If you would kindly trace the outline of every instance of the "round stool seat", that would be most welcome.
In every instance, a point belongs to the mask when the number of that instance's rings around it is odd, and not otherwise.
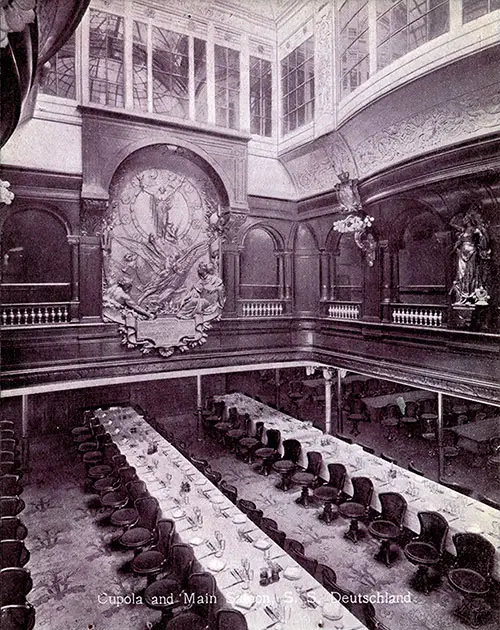
[[[95,451],[89,451],[84,453],[83,458],[83,462],[86,464],[97,464],[103,461],[103,454],[99,451],[93,450]]]
[[[409,543],[408,543],[404,549],[404,554],[411,563],[416,564],[430,566],[436,564],[439,560],[439,554],[434,546],[428,543],[419,541],[414,541]]]
[[[153,550],[149,550],[141,553],[132,560],[132,568],[134,572],[146,575],[157,572],[161,569],[165,559],[164,555],[161,552]]]
[[[137,522],[139,518],[139,514],[135,508],[121,508],[112,513],[110,517],[110,521],[112,525],[119,527],[129,527],[133,525]]]
[[[326,502],[336,501],[338,494],[338,490],[331,486],[326,485],[322,485],[314,490],[314,496],[321,501]]]
[[[399,419],[394,417],[390,417],[382,419],[381,423],[383,426],[390,427],[398,426],[399,422]]]
[[[418,421],[418,419],[414,417],[402,417],[400,421],[402,424],[409,425],[413,425],[417,423]]]
[[[258,458],[266,459],[273,456],[276,452],[276,450],[272,448],[268,447],[264,447],[257,449],[255,452],[255,456]]]
[[[117,490],[105,493],[101,498],[101,505],[106,508],[112,508],[117,509],[122,508],[126,506],[128,502],[128,494],[124,491]]]
[[[90,441],[92,437],[92,433],[90,429],[86,427],[78,427],[72,430],[72,434],[73,442],[77,443],[81,443]]]
[[[299,472],[294,473],[291,480],[293,484],[304,486],[308,486],[312,484],[315,480],[315,476],[311,473],[299,471]]]
[[[291,471],[295,469],[296,468],[296,464],[290,460],[279,460],[273,464],[273,467],[277,472],[282,473],[286,473]]]
[[[166,629],[171,628],[171,630],[205,630],[211,626],[207,626],[207,619],[205,619],[193,612],[187,611],[175,616],[170,623],[167,624]]]
[[[219,422],[215,424],[215,429],[222,432],[231,430],[233,427],[232,423],[226,422]]]
[[[151,540],[152,536],[151,531],[145,528],[141,527],[132,527],[124,532],[120,538],[120,543],[124,546],[131,548],[137,548],[141,547],[145,545]]]
[[[227,432],[227,435],[229,438],[237,440],[244,437],[246,433],[245,432],[244,430],[240,429],[232,429]]]
[[[171,608],[173,605],[172,600],[176,600],[181,591],[181,584],[174,579],[168,577],[163,579],[157,580],[148,586],[147,587],[144,592],[144,602],[147,606],[156,610],[161,610]]]
[[[489,590],[489,586],[487,580],[477,572],[473,570],[465,568],[456,568],[450,570],[448,573],[448,578],[451,585],[458,590],[469,595],[476,595],[478,596],[487,594]]]
[[[97,443],[94,441],[86,441],[79,444],[78,448],[78,452],[82,453],[86,453],[90,451],[95,451],[97,447]]]
[[[443,449],[443,453],[444,457],[453,458],[458,456],[459,454],[459,450],[457,447],[451,446],[445,446]]]
[[[109,465],[105,464],[99,464],[89,468],[87,475],[90,479],[99,479],[110,476],[111,472],[113,471],[113,467]]]
[[[105,478],[98,479],[93,483],[93,488],[97,493],[102,494],[116,490],[120,487],[120,481],[115,477],[103,477]]]
[[[371,534],[376,537],[383,539],[389,539],[396,538],[399,534],[399,528],[395,524],[390,521],[384,520],[376,520],[369,524],[368,529]]]
[[[353,502],[342,503],[339,507],[340,514],[346,518],[351,519],[356,519],[364,516],[366,511],[364,506],[360,504]]]
[[[258,444],[259,444],[258,440],[252,437],[245,437],[247,438],[242,438],[239,442],[240,445],[246,448],[251,448]]]

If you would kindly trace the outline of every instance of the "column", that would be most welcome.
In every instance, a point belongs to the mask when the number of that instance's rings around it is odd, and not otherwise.
[[[369,0],[368,3],[368,38],[369,60],[369,73],[370,77],[376,74],[377,70],[377,11],[376,2]]]
[[[383,321],[387,322],[391,321],[390,305],[391,297],[391,263],[389,249],[389,244],[387,240],[379,241],[379,248],[381,259],[381,297],[383,316]]]
[[[201,429],[202,415],[202,410],[203,406],[202,401],[202,378],[200,374],[196,374],[197,397],[197,425],[198,433]]]
[[[292,265],[292,252],[287,250],[283,251],[284,265],[285,296],[285,300],[291,300],[292,296],[292,276],[293,272]]]
[[[279,368],[275,368],[275,385],[276,395],[275,397],[276,409],[280,409],[280,372]]]
[[[80,249],[80,267],[79,271],[80,283],[80,318],[101,319],[102,311],[102,251],[100,234],[107,206],[107,200],[89,199],[83,198],[81,202],[80,222],[81,226]]]
[[[337,372],[337,433],[343,433],[343,411],[342,388],[342,379],[346,377],[347,371],[343,369],[338,369]]]
[[[284,259],[283,252],[277,252],[278,272],[278,282],[279,286],[278,291],[278,296],[280,300],[283,300],[285,296],[285,289],[284,266]]]
[[[72,282],[71,292],[70,317],[71,321],[79,319],[80,314],[79,311],[79,286],[80,264],[79,249],[80,251],[80,237],[77,235],[68,235],[67,240],[71,248]]]
[[[189,106],[189,120],[195,121],[195,87],[194,64],[194,37],[189,35],[188,46],[189,50],[188,51],[189,60],[188,67],[188,84]]]
[[[443,441],[443,402],[442,393],[438,392],[437,400],[438,404],[438,417],[437,421],[438,455],[439,459],[438,466],[438,479],[441,480],[444,475],[444,464]]]
[[[234,243],[225,243],[222,255],[222,275],[226,292],[226,301],[224,311],[228,316],[235,316],[237,313],[237,295],[239,285],[238,268],[238,260],[239,254],[237,245]]]
[[[323,303],[329,299],[329,263],[328,259],[329,255],[327,251],[321,249],[320,254],[320,262],[321,292],[320,299]]]
[[[332,372],[328,367],[323,370],[323,375],[325,387],[325,433],[330,434],[332,433],[332,422],[331,409],[332,387]]]
[[[133,30],[132,3],[125,3],[124,26],[124,101],[126,109],[133,109]]]
[[[213,24],[209,22],[207,29],[206,59],[207,71],[207,123],[214,126],[216,117],[215,112],[215,63],[214,40],[214,31]]]
[[[27,469],[29,465],[29,440],[28,436],[29,430],[29,398],[27,394],[21,395],[22,401],[22,452],[21,450],[22,468]]]

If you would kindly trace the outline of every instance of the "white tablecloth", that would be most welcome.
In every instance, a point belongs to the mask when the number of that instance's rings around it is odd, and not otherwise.
[[[176,529],[182,541],[192,544],[196,558],[204,571],[213,572],[219,590],[227,605],[240,609],[245,615],[249,630],[279,629],[280,624],[275,624],[265,608],[279,609],[278,598],[290,617],[281,627],[293,630],[315,628],[322,619],[322,606],[333,601],[332,596],[311,576],[248,519],[242,524],[234,522],[242,518],[242,512],[235,506],[166,440],[132,409],[116,409],[98,410],[96,414],[112,435],[120,450],[146,483],[149,491],[160,503],[163,518],[173,518],[176,522]],[[289,580],[282,573],[279,581],[267,586],[259,586],[260,568],[265,567],[264,552],[255,546],[261,543],[269,547],[270,559],[275,558],[286,573],[294,572],[297,579]],[[361,630],[366,627],[345,608],[341,606],[342,622],[325,619],[323,627],[328,630],[342,627],[346,630]],[[242,562],[245,558],[249,561],[253,576],[249,591],[244,590],[235,573],[242,573]],[[302,606],[302,601],[296,590],[297,586],[307,591],[318,604],[315,608]],[[216,532],[220,532],[225,542],[225,548],[220,559],[212,550],[217,548]],[[187,481],[192,489],[186,494],[188,503],[180,495],[180,485]],[[249,593],[254,602],[249,610],[239,607],[238,603],[244,604]],[[249,532],[253,542],[242,541],[239,531]],[[194,508],[201,509],[203,521],[198,527]],[[214,566],[214,562],[226,565],[220,571]]]
[[[250,413],[253,428],[257,421],[263,421],[266,428],[277,428],[282,432],[282,440],[293,438],[298,439],[302,443],[301,465],[305,466],[307,462],[306,451],[319,451],[323,457],[322,476],[328,480],[327,463],[338,462],[343,464],[347,467],[348,477],[344,488],[347,493],[352,494],[352,484],[349,477],[358,476],[370,477],[374,485],[373,508],[380,510],[378,493],[391,491],[401,493],[409,502],[404,525],[415,532],[419,531],[418,511],[435,511],[441,513],[448,521],[450,529],[447,545],[448,550],[455,553],[452,538],[453,533],[469,531],[479,533],[489,540],[497,549],[494,576],[500,578],[499,556],[500,544],[500,512],[478,501],[460,494],[455,491],[363,451],[361,446],[354,444],[350,445],[282,412],[277,411],[242,394],[236,393],[220,396],[226,403],[226,408],[236,406],[241,413]]]

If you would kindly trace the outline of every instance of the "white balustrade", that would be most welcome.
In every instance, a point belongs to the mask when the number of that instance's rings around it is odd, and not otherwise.
[[[61,303],[55,303],[51,304],[21,304],[5,305],[1,311],[1,325],[6,326],[24,326],[47,325],[66,323],[70,321],[69,305]]]
[[[355,320],[359,319],[360,313],[360,304],[344,303],[332,303],[328,305],[327,312],[328,318],[339,319]]]
[[[391,314],[393,323],[407,325],[425,327],[442,327],[444,323],[444,308],[428,306],[413,306],[405,305],[392,308]]]
[[[283,302],[275,301],[247,301],[242,303],[242,317],[277,317],[283,315],[284,311],[284,306]]]

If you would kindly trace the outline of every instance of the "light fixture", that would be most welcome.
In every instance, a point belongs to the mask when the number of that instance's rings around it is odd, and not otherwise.
[[[350,179],[348,171],[342,171],[338,176],[339,182],[335,187],[337,194],[341,212],[348,213],[344,218],[338,220],[333,223],[333,229],[337,232],[345,234],[349,233],[353,234],[356,245],[365,253],[365,257],[369,266],[373,266],[375,260],[376,248],[376,241],[372,233],[368,231],[371,227],[374,221],[374,217],[366,214],[363,210],[357,184],[357,180]]]

